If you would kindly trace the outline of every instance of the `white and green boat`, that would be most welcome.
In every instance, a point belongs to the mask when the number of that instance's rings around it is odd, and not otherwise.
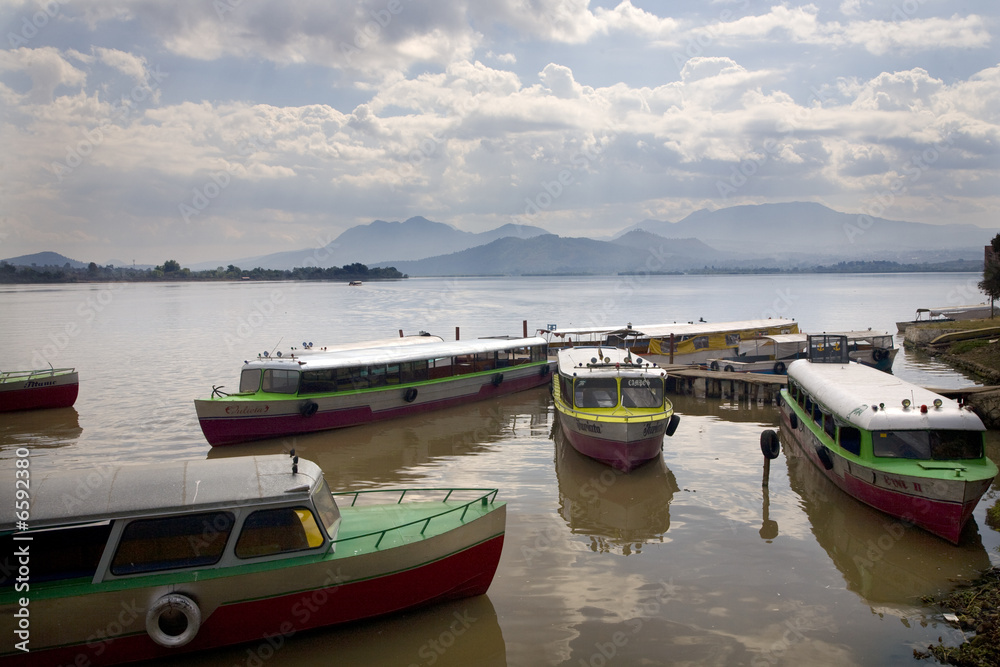
[[[552,362],[548,361],[546,340],[539,337],[517,339],[501,338],[352,347],[279,356],[262,356],[244,363],[238,392],[229,394],[216,387],[210,398],[194,400],[199,422],[206,439],[213,446],[327,430],[420,413],[491,398],[548,384]]]
[[[50,665],[108,664],[144,660],[237,643],[289,637],[303,630],[359,620],[445,600],[485,594],[497,568],[504,540],[506,509],[494,489],[408,489],[331,493],[319,467],[309,461],[274,455],[44,473],[31,471],[29,509],[16,511],[13,500],[0,509],[0,543],[14,559],[0,581],[0,614],[15,626],[0,650],[3,664]]]

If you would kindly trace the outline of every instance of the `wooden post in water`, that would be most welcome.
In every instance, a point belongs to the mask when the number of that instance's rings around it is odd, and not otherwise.
[[[403,334],[403,330],[401,329],[400,328],[399,333],[400,338],[404,337]]]
[[[674,353],[675,335],[671,332],[669,342],[670,346],[669,361],[670,365],[674,363]]]
[[[459,327],[456,326],[455,331],[455,339],[457,342],[460,338],[460,334]]]
[[[523,320],[523,338],[527,338],[528,336],[528,329],[527,320]]]
[[[770,465],[771,459],[765,455],[764,460],[763,476],[762,487],[768,487]]]

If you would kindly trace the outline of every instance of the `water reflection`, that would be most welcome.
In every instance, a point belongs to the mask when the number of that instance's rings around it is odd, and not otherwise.
[[[74,407],[52,409],[20,411],[5,413],[0,420],[0,451],[29,445],[33,448],[54,448],[74,444],[81,434],[83,430],[79,423],[79,414]]]
[[[626,556],[641,552],[643,543],[662,541],[670,526],[669,505],[679,488],[673,473],[667,468],[662,455],[628,473],[623,473],[580,454],[567,442],[559,425],[557,412],[552,429],[555,446],[555,469],[559,491],[559,512],[573,533],[589,536],[591,551],[618,553]]]
[[[971,581],[990,566],[990,560],[981,538],[974,518],[966,525],[959,547],[867,506],[844,493],[794,447],[783,446],[787,461],[790,487],[798,495],[819,544],[828,554],[845,579],[848,589],[862,596],[870,603],[893,604],[915,604],[924,595],[939,595],[951,589],[960,581]],[[779,433],[782,443],[790,442],[792,436],[783,426]]]
[[[352,490],[380,485],[398,485],[412,482],[421,476],[417,468],[452,457],[484,454],[509,437],[516,426],[526,422],[532,428],[547,428],[549,397],[547,389],[539,388],[501,397],[497,399],[376,423],[280,439],[274,439],[214,448],[208,454],[209,458],[280,453],[294,448],[298,456],[314,461],[321,467],[330,486],[336,490]]]
[[[326,666],[331,664],[348,665],[434,665],[441,667],[476,665],[499,667],[507,665],[506,646],[496,612],[488,594],[466,599],[443,603],[414,611],[348,625],[300,633],[288,638],[279,635],[253,643],[152,662],[157,667],[197,667],[201,665],[281,665]]]

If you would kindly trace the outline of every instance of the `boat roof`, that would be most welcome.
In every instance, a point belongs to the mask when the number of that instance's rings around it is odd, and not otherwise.
[[[94,522],[126,517],[163,515],[234,508],[240,506],[261,505],[298,499],[307,501],[313,489],[324,477],[316,463],[302,459],[298,461],[296,474],[292,472],[293,460],[285,454],[201,460],[175,461],[144,465],[108,465],[68,471],[31,471],[31,501],[29,525],[32,529]],[[0,510],[0,533],[15,530],[14,503],[6,503]]]
[[[817,363],[802,358],[788,365],[787,372],[789,377],[803,387],[814,400],[827,410],[854,425],[865,430],[986,430],[980,418],[973,412],[960,406],[957,402],[927,389],[907,382],[896,376],[859,363]],[[903,400],[910,400],[911,407],[903,408]],[[941,408],[934,408],[935,399],[941,400]],[[921,406],[927,406],[927,412],[923,414]]]
[[[722,322],[689,322],[644,325],[632,325],[613,327],[599,327],[551,330],[547,333],[558,336],[604,333],[610,335],[626,336],[626,335],[655,338],[673,335],[693,335],[754,329],[763,329],[771,327],[798,325],[795,320],[779,318],[762,319]]]
[[[444,342],[442,337],[426,334],[421,334],[402,337],[395,337],[317,347],[310,343],[303,343],[302,348],[292,348],[294,354],[319,354],[327,352],[390,346],[402,346],[435,342]]]
[[[271,357],[245,362],[244,369],[261,368],[297,370],[310,370],[406,362],[470,354],[487,353],[529,346],[544,346],[548,342],[539,336],[529,338],[505,339],[495,338],[452,341],[430,342],[419,345],[386,345],[381,347],[357,348],[312,353],[302,357]]]
[[[579,346],[560,350],[557,356],[559,372],[568,375],[574,375],[585,371],[589,376],[604,377],[612,377],[627,373],[634,376],[649,374],[661,376],[665,373],[656,363],[620,348],[604,346]]]
[[[932,316],[946,315],[954,313],[960,313],[990,308],[989,304],[981,304],[938,307],[926,308],[918,308],[916,313],[927,312]]]

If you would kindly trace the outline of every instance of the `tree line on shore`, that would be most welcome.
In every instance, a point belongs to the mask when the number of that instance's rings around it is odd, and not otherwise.
[[[139,269],[128,267],[100,266],[93,262],[86,267],[76,268],[67,263],[61,267],[16,266],[5,262],[0,262],[0,283],[62,283],[119,281],[124,280],[138,282],[193,281],[269,280],[273,281],[294,280],[340,281],[401,279],[409,277],[392,267],[379,267],[371,268],[358,262],[340,267],[299,267],[287,270],[255,268],[247,270],[231,265],[210,270],[196,271],[183,267],[175,260],[166,260],[164,264],[153,268]]]

